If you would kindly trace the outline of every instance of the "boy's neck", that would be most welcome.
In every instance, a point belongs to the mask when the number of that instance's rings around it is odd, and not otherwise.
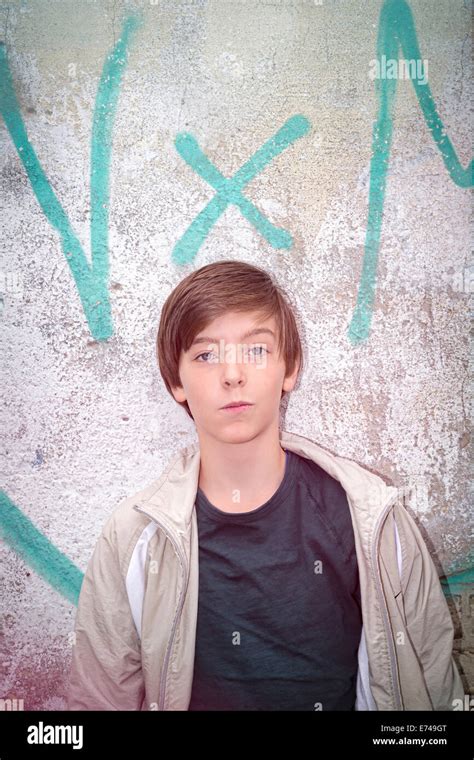
[[[285,469],[285,452],[281,447],[278,429],[265,431],[254,439],[241,443],[224,443],[208,436],[200,435],[200,460],[199,487],[213,506],[227,512],[246,512],[258,508],[271,498],[283,480]]]

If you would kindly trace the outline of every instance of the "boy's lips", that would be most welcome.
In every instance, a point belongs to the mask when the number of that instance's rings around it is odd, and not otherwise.
[[[250,408],[253,404],[249,402],[244,401],[240,402],[232,402],[224,407],[220,409],[229,413],[237,413],[242,412]]]
[[[237,400],[235,401],[229,402],[228,404],[221,408],[228,408],[233,406],[250,405],[252,403],[245,400]]]

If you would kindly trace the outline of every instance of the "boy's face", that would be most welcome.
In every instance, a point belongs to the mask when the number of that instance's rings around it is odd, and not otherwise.
[[[242,442],[253,439],[263,430],[274,424],[278,427],[280,402],[282,391],[292,391],[297,378],[298,365],[290,376],[285,377],[285,364],[277,349],[277,330],[274,318],[263,320],[259,312],[228,312],[212,321],[196,335],[193,344],[187,352],[181,351],[179,370],[182,386],[173,389],[174,398],[180,402],[187,401],[195,422],[197,431],[217,438],[223,442]],[[224,409],[226,405],[236,401],[246,401],[251,405],[232,410]]]

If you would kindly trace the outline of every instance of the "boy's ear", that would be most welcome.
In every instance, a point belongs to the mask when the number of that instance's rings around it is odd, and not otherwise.
[[[173,396],[177,402],[182,403],[186,401],[186,396],[184,390],[182,386],[172,386],[171,389]]]
[[[283,383],[282,390],[287,392],[292,391],[296,383],[297,378],[300,365],[299,362],[296,362],[294,370],[290,374],[286,376]]]
[[[186,401],[186,396],[184,393],[184,389],[182,385],[178,385],[174,386],[172,384],[171,389],[173,396],[178,403],[182,403]],[[178,375],[179,381],[181,381],[180,372],[181,360],[183,353],[181,350],[181,356],[178,368]]]

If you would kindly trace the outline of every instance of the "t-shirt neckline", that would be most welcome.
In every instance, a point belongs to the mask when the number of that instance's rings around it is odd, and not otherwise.
[[[208,516],[216,520],[226,522],[250,522],[259,519],[269,511],[276,507],[285,500],[294,478],[298,457],[294,455],[291,451],[284,449],[285,453],[285,468],[283,477],[278,487],[271,497],[261,505],[252,510],[240,512],[230,512],[222,510],[210,502],[202,490],[198,486],[196,497],[196,506]]]

